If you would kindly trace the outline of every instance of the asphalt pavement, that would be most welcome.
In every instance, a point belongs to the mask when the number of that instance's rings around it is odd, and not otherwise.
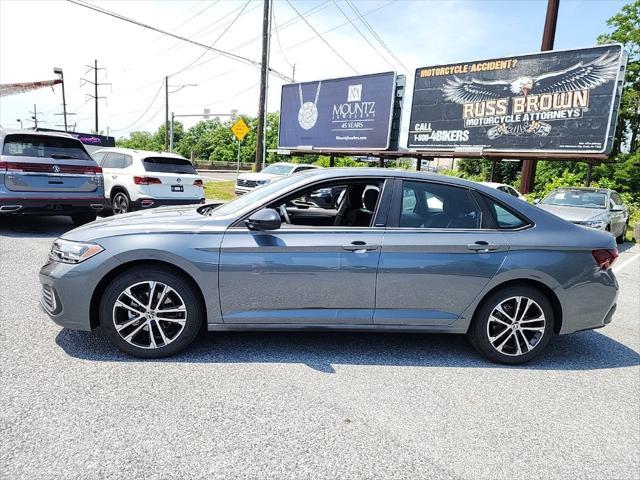
[[[607,328],[554,338],[541,357],[522,367],[505,367],[489,363],[476,355],[463,336],[339,333],[220,333],[203,335],[186,353],[165,360],[141,361],[119,353],[98,333],[76,332],[58,328],[39,310],[37,273],[54,238],[72,226],[61,219],[0,220],[0,479],[374,479],[640,479],[640,247],[626,244],[616,266],[620,287],[619,307],[612,324]]]

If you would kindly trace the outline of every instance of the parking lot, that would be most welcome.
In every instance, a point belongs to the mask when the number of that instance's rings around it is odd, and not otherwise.
[[[73,226],[65,218],[0,219],[0,393],[0,469],[5,479],[94,479],[103,478],[156,479],[307,478],[492,479],[533,478],[640,479],[640,246],[626,243],[615,268],[620,285],[619,307],[612,324],[604,329],[555,338],[541,357],[522,367],[504,367],[482,360],[461,336],[342,333],[218,333],[205,335],[183,354],[163,360],[144,361],[125,356],[112,348],[100,334],[65,330],[52,323],[38,308],[38,272],[53,239]]]

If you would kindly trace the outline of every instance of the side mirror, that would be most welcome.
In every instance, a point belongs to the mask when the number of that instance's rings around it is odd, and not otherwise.
[[[541,199],[536,199],[538,198],[534,199],[533,203],[536,205],[539,204],[540,200]]]
[[[621,205],[614,205],[610,210],[615,212],[624,211],[624,207]]]
[[[252,214],[245,222],[246,225],[249,230],[257,231],[274,230],[279,229],[281,225],[281,220],[280,215],[275,209],[266,208]]]

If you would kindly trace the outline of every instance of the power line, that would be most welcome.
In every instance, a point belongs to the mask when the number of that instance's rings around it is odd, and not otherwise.
[[[290,0],[286,0],[288,4],[306,24],[316,35],[319,38],[333,51],[335,55],[339,57],[354,73],[358,74],[358,72],[338,51],[334,49],[334,48],[302,15],[293,5]]]
[[[189,69],[213,48],[213,47],[222,37],[234,24],[243,13],[249,4],[251,0],[247,0],[243,7],[239,12],[229,24],[208,47],[208,49],[203,51],[199,56],[188,65],[180,70],[170,75],[170,76],[174,76],[185,71]]]
[[[276,37],[280,52],[285,61],[291,68],[295,68],[293,64],[289,61],[285,55],[284,55],[282,46],[279,33],[279,28],[276,21],[275,16],[275,6],[272,12],[273,25],[275,30]]]
[[[340,6],[337,0],[333,0],[333,2],[338,9],[360,35],[373,50],[392,68],[395,69],[395,66],[390,62],[381,54],[379,49],[374,46],[371,42],[357,26],[347,15],[344,11]]]
[[[145,110],[136,120],[126,127],[125,128],[117,129],[110,129],[113,131],[123,131],[128,130],[138,123],[146,114],[151,108],[155,102],[163,87],[165,82],[161,82],[159,87],[156,93],[150,103]]]
[[[391,50],[368,22],[363,14],[359,10],[355,5],[352,0],[346,0],[347,3],[365,26],[371,33],[378,42],[389,54],[405,71],[408,74],[410,71],[403,63]]]
[[[156,32],[164,34],[209,50],[212,50],[224,56],[258,68],[261,66],[260,62],[213,47],[211,47],[183,36],[175,34],[141,22],[114,12],[87,3],[82,0],[66,0],[69,2],[77,5],[136,25]],[[281,73],[271,69],[271,72],[283,79],[288,81],[289,77]]]

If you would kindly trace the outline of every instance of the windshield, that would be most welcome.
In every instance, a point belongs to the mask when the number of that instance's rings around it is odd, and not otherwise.
[[[143,160],[143,166],[147,172],[169,173],[180,174],[198,174],[189,160],[185,159],[165,157],[148,157]]]
[[[289,175],[291,171],[294,167],[289,165],[281,164],[276,163],[268,166],[262,170],[262,173],[277,175]]]
[[[80,141],[72,138],[26,134],[12,134],[6,136],[2,152],[5,155],[9,156],[66,159],[92,160]]]
[[[541,202],[542,204],[564,206],[588,208],[598,208],[602,209],[606,208],[606,203],[607,197],[605,193],[591,191],[573,190],[558,190],[553,192]]]
[[[207,214],[213,214],[223,216],[234,214],[253,204],[259,203],[265,198],[278,191],[286,189],[290,185],[300,181],[300,177],[297,175],[286,177],[274,181],[264,186],[257,188],[250,192],[240,196],[233,200],[213,210],[204,210],[200,213]]]

